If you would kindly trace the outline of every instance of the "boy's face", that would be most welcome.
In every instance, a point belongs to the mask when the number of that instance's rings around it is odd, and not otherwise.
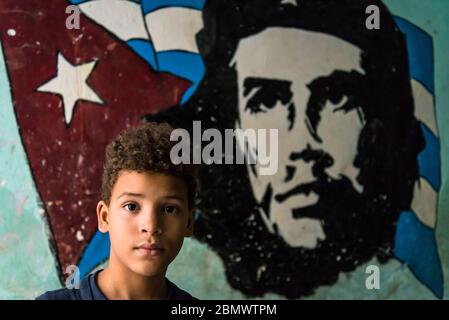
[[[110,262],[114,260],[136,273],[146,276],[150,276],[165,273],[167,267],[176,256],[181,248],[184,238],[193,235],[193,211],[188,210],[188,190],[184,181],[180,178],[157,173],[129,171],[121,171],[112,191],[109,207],[101,200],[97,207],[97,212],[100,231],[105,232],[109,231],[111,246],[111,253]]]

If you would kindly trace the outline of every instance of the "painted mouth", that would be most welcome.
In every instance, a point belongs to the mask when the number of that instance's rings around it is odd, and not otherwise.
[[[313,192],[317,194],[319,193],[317,191],[318,187],[318,183],[317,181],[309,183],[297,185],[292,189],[284,193],[282,193],[275,195],[274,199],[280,203],[284,202],[289,198],[296,195],[300,194],[309,195]]]

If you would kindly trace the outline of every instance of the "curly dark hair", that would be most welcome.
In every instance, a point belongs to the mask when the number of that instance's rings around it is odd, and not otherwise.
[[[167,123],[148,122],[137,127],[133,127],[122,132],[106,147],[106,157],[102,176],[101,195],[101,199],[109,205],[112,189],[118,178],[121,171],[154,172],[182,178],[186,184],[188,191],[188,205],[189,209],[193,209],[196,190],[196,169],[194,165],[188,164],[173,164],[170,158],[170,149],[178,142],[169,140],[174,127]]]

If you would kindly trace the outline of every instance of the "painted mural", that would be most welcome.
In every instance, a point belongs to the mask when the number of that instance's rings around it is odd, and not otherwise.
[[[406,17],[395,14],[382,1],[326,0],[77,0],[26,1],[0,0],[0,36],[3,61],[0,98],[4,115],[0,133],[0,191],[0,204],[17,203],[16,208],[6,204],[0,213],[0,260],[6,266],[25,251],[14,250],[14,243],[30,238],[25,250],[34,255],[33,236],[25,228],[45,229],[45,241],[39,243],[42,260],[35,290],[51,283],[64,284],[67,266],[78,265],[82,277],[109,259],[109,235],[97,232],[96,212],[105,146],[119,131],[144,121],[167,121],[191,131],[193,121],[201,121],[202,129],[214,128],[225,134],[225,129],[252,129],[275,128],[279,130],[278,171],[273,175],[261,175],[257,164],[225,165],[226,152],[217,156],[220,163],[200,165],[199,184],[194,242],[202,245],[203,251],[217,256],[222,265],[222,278],[232,290],[247,298],[276,294],[280,298],[296,299],[314,296],[319,288],[337,286],[339,278],[374,260],[381,266],[397,261],[411,272],[416,281],[435,298],[444,298],[444,272],[448,261],[440,257],[441,245],[436,236],[441,191],[444,186],[440,128],[437,116],[434,36]],[[379,28],[367,28],[367,7],[374,4],[379,10]],[[0,281],[5,287],[0,293],[6,297],[26,297],[26,293],[7,291],[12,282]],[[235,135],[236,146],[246,145],[257,155],[257,146]],[[38,211],[32,221],[19,222],[25,209]],[[191,280],[199,288],[215,279],[199,275],[199,280]],[[15,150],[23,150],[23,159],[14,164],[10,160],[19,158]],[[79,10],[78,25],[67,26],[68,19],[75,21]],[[208,297],[207,285],[196,296]],[[191,257],[199,260],[200,252]]]

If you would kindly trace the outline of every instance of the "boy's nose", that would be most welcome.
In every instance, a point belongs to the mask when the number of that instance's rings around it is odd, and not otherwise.
[[[161,222],[159,218],[156,210],[150,210],[152,211],[145,214],[141,223],[140,231],[146,233],[148,233],[152,235],[154,234],[158,234],[162,233],[162,229]]]
[[[147,225],[142,225],[141,230],[141,232],[148,233],[151,235],[157,234],[161,234],[162,233],[162,229],[159,224],[145,224]]]

